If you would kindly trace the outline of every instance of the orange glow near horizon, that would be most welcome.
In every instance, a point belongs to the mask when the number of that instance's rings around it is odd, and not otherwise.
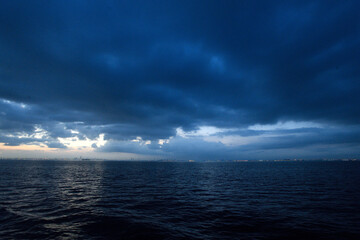
[[[72,148],[63,149],[55,148],[49,148],[48,146],[44,145],[26,145],[24,144],[16,146],[8,146],[3,143],[0,143],[0,150],[4,150],[21,151],[35,151],[56,152],[60,151],[75,152],[79,152],[79,150]],[[88,152],[93,150],[90,148],[82,148],[81,151],[86,151]]]
[[[59,149],[57,148],[49,148],[44,145],[27,145],[11,146],[7,146],[6,147],[4,143],[0,143],[0,158],[23,158],[50,159],[54,158],[55,159],[71,159],[84,157],[85,158],[93,158],[102,159],[117,160],[140,159],[152,159],[156,157],[152,156],[134,154],[130,153],[111,153],[97,152],[92,148],[85,147],[80,149],[76,148]]]
[[[38,146],[40,145],[24,145],[12,146],[8,146],[3,143],[0,143],[0,150],[19,150],[32,151],[37,150],[44,151],[48,151],[55,150],[55,148],[48,148],[48,147],[44,145]]]

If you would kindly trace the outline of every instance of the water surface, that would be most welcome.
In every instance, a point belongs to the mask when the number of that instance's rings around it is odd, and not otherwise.
[[[276,162],[220,163],[185,163],[86,161],[77,162],[65,161],[4,161],[0,162],[0,239],[306,239],[360,239],[360,162]]]

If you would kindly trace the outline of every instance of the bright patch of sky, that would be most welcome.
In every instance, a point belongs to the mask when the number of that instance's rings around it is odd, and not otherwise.
[[[254,130],[258,131],[262,130],[263,131],[282,130],[300,129],[303,128],[321,128],[325,127],[321,124],[313,122],[299,121],[300,122],[294,121],[286,121],[284,122],[278,122],[275,124],[267,124],[263,125],[259,124],[252,125],[247,128],[250,130]]]
[[[284,136],[293,135],[300,135],[304,133],[298,132],[300,133],[293,132],[289,133],[285,132],[281,132],[281,130],[289,130],[309,128],[322,128],[325,126],[319,123],[303,121],[286,121],[282,122],[280,121],[275,124],[267,124],[263,125],[259,124],[252,125],[245,129],[231,129],[219,128],[212,126],[201,126],[198,130],[186,132],[181,128],[177,128],[177,136],[184,138],[191,138],[198,137],[202,138],[205,142],[216,142],[221,143],[227,146],[238,146],[247,145],[255,143],[260,142],[267,138]],[[230,132],[236,130],[244,130],[261,131],[261,133],[253,135],[247,136],[242,136],[236,133],[232,134]],[[224,135],[218,133],[224,133],[228,132],[228,133]]]
[[[58,137],[58,140],[63,144],[69,148],[72,149],[81,149],[86,148],[84,149],[89,149],[96,144],[96,147],[101,147],[105,145],[107,141],[104,138],[104,134],[100,134],[98,137],[93,140],[87,138],[83,139],[79,139],[77,136],[73,137],[65,138]]]
[[[12,134],[8,134],[4,135],[7,137],[16,138],[22,139],[23,138],[31,138],[40,139],[47,138],[48,134],[45,130],[37,126],[35,126],[35,130],[34,133],[30,134],[22,132],[17,132]]]
[[[177,135],[183,137],[183,138],[196,137],[201,137],[208,136],[223,132],[231,130],[229,129],[219,128],[212,126],[200,126],[199,129],[192,131],[185,132],[182,128],[177,128],[176,131]]]
[[[151,141],[149,140],[145,140],[147,141],[143,140],[140,136],[139,136],[134,139],[130,141],[132,142],[136,142],[140,144],[141,145],[147,145],[151,144]]]
[[[173,137],[168,138],[170,139],[159,139],[158,142],[159,145],[163,145],[169,143]]]
[[[9,105],[13,107],[20,108],[24,109],[28,107],[28,105],[23,103],[16,102],[9,100],[5,99],[1,99],[2,102]]]
[[[236,135],[232,135],[228,136],[212,136],[204,137],[204,141],[211,142],[219,142],[227,146],[236,146],[247,145],[249,144],[258,142],[264,135],[256,136],[245,136],[247,137]]]

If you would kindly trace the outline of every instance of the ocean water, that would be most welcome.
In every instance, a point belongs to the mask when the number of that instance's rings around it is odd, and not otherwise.
[[[79,162],[65,161],[9,161],[1,160],[0,165],[0,239],[360,239],[360,162],[269,162],[225,163],[194,163],[83,161]]]

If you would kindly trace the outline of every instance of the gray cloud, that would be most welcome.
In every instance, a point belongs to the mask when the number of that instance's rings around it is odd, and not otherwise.
[[[3,3],[0,9],[0,112],[0,141],[8,145],[14,145],[41,142],[49,146],[63,147],[57,138],[74,137],[96,139],[102,132],[113,145],[106,148],[119,151],[148,152],[125,142],[139,136],[153,142],[175,136],[177,127],[189,131],[203,125],[238,129],[240,135],[260,135],[260,131],[243,130],[254,124],[271,124],[281,121],[311,121],[338,127],[335,134],[332,129],[319,130],[311,140],[303,136],[266,138],[269,143],[260,143],[252,147],[271,149],[275,146],[291,148],[309,147],[321,144],[335,144],[357,142],[360,113],[359,82],[359,67],[360,20],[357,10],[360,6],[357,1],[334,2],[312,1],[271,1],[250,2],[230,1],[225,4],[218,1],[195,2],[191,1],[150,3],[146,1],[117,3],[112,1],[102,3],[94,1],[80,2],[44,2],[12,1]],[[173,142],[161,148],[152,144],[154,153],[171,154],[185,157],[187,153],[193,153],[199,158],[232,157],[245,151],[207,142],[174,138]],[[33,135],[37,126],[49,133],[45,139],[18,139],[17,133]]]

